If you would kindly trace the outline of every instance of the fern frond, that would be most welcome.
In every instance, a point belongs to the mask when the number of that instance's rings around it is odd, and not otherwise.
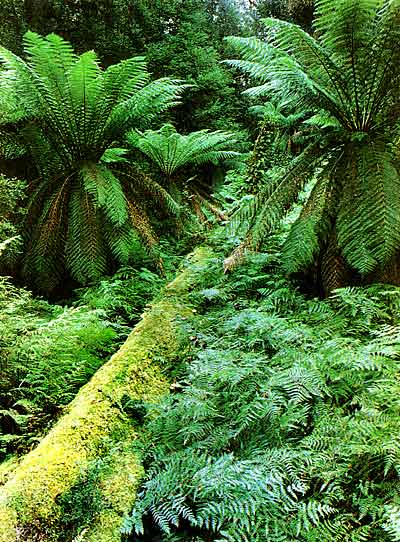
[[[120,62],[115,65],[109,66],[104,73],[104,80],[106,95],[111,108],[120,103],[128,99],[147,84],[149,80],[145,58],[142,56],[137,56]]]
[[[394,542],[398,542],[400,539],[400,506],[395,504],[385,506],[385,522],[382,528],[387,532],[388,532],[391,538]]]
[[[113,133],[120,133],[122,128],[125,132],[133,127],[139,129],[145,129],[163,112],[179,103],[181,96],[185,89],[191,87],[180,80],[168,78],[163,78],[152,82],[140,89],[131,97],[121,102],[114,108],[110,122],[110,128]]]
[[[72,276],[82,284],[86,284],[93,280],[97,280],[106,272],[106,261],[102,233],[99,222],[99,217],[96,211],[94,203],[89,193],[81,189],[74,189],[71,195],[69,206],[69,214],[68,231],[66,245],[67,264]]]
[[[68,118],[71,129],[70,134],[71,144],[74,149],[74,154],[79,157],[84,158],[93,147],[93,143],[95,142],[96,130],[100,123],[97,116],[97,106],[104,98],[102,78],[96,55],[92,50],[81,55],[67,72],[67,80],[63,88],[65,109],[62,114]]]
[[[319,159],[318,146],[312,143],[300,156],[294,159],[292,163],[282,177],[278,176],[270,181],[265,189],[259,194],[245,207],[240,210],[233,218],[232,222],[233,226],[248,219],[249,226],[248,231],[251,232],[251,242],[256,248],[269,232],[273,229],[288,210],[288,206],[295,200],[307,181],[307,174],[312,172]]]
[[[59,189],[54,192],[48,200],[40,218],[38,228],[30,236],[29,242],[32,246],[31,251],[26,255],[24,263],[24,272],[28,273],[31,267],[35,268],[37,273],[36,283],[45,288],[50,288],[55,285],[62,275],[64,266],[63,247],[66,241],[65,234],[65,225],[67,220],[69,199],[68,191],[65,182]]]
[[[59,36],[55,34],[50,34],[44,38],[35,32],[27,31],[23,38],[25,50],[28,56],[29,62],[34,68],[38,75],[49,80],[53,79],[55,83],[57,77],[65,78],[67,72],[73,65],[77,58],[70,43]]]
[[[81,168],[80,173],[82,180],[84,189],[90,194],[93,201],[97,207],[102,209],[109,222],[117,227],[125,224],[128,218],[127,204],[125,196],[119,180],[113,174],[111,170],[101,164],[87,163]]]
[[[179,169],[189,164],[201,164],[207,162],[211,162],[216,163],[239,155],[239,153],[227,149],[227,147],[234,145],[236,141],[234,134],[220,131],[212,132],[205,130],[191,133],[187,136],[179,134],[172,125],[164,125],[160,130],[156,131],[149,130],[143,133],[128,133],[127,138],[129,143],[151,158],[167,176],[171,176]]]
[[[159,245],[157,236],[145,210],[138,205],[135,201],[130,200],[128,203],[128,210],[130,219],[133,227],[137,232],[145,247],[149,254],[155,261],[161,272],[163,272],[163,263],[159,253]]]
[[[321,246],[327,239],[333,226],[333,219],[335,208],[335,202],[333,198],[335,194],[331,187],[329,178],[323,177],[316,181],[314,186],[307,201],[304,205],[299,217],[292,226],[282,248],[282,262],[285,270],[289,273],[297,272],[303,269],[307,269],[315,260]]]
[[[166,189],[145,173],[139,169],[131,167],[129,169],[116,171],[117,174],[128,181],[127,188],[128,199],[132,200],[140,194],[146,194],[153,198],[158,200],[168,211],[170,215],[177,217],[181,214],[181,209],[180,205],[169,193]]]
[[[338,242],[347,261],[354,267],[365,274],[379,266],[385,266],[400,246],[400,237],[397,232],[400,224],[400,208],[397,196],[400,186],[399,173],[392,164],[391,158],[384,147],[375,141],[361,150],[359,154],[351,157],[355,174],[349,178],[345,186],[337,223]]]

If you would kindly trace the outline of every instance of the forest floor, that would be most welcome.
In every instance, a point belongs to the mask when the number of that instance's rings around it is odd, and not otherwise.
[[[384,285],[336,290],[330,298],[323,300],[306,296],[281,273],[279,245],[267,252],[251,256],[231,274],[223,275],[222,255],[211,258],[198,285],[189,295],[197,310],[197,316],[183,327],[192,346],[180,367],[174,367],[173,392],[159,404],[150,406],[145,423],[148,439],[145,457],[146,477],[131,517],[125,524],[125,530],[144,534],[143,541],[159,530],[164,540],[270,541],[382,541],[398,540],[400,450],[399,381],[400,328],[399,324],[400,288]]]
[[[223,274],[223,254],[217,251],[201,264],[186,263],[186,270],[198,277],[181,299],[191,316],[177,319],[182,350],[162,368],[172,387],[160,402],[142,400],[126,409],[126,414],[141,426],[140,452],[145,474],[132,514],[125,518],[122,528],[126,539],[148,541],[160,536],[166,541],[292,541],[360,542],[367,540],[386,542],[398,540],[400,429],[399,419],[400,289],[386,285],[339,289],[327,300],[308,297],[280,272],[280,243],[273,243],[267,252],[252,255],[231,274]],[[74,490],[63,532],[53,540],[71,542],[81,533],[83,542],[97,515],[111,505],[101,498],[102,465],[98,463]]]

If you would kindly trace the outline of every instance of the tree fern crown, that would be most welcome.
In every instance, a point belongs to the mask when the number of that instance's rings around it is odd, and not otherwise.
[[[208,162],[215,163],[238,156],[240,153],[228,149],[236,143],[235,134],[221,131],[210,132],[209,130],[203,130],[184,135],[179,134],[172,125],[167,124],[157,131],[148,130],[144,132],[130,132],[127,137],[128,141],[132,146],[137,148],[155,162],[164,174],[170,177],[178,170],[188,165],[199,165]]]
[[[257,245],[283,215],[313,175],[316,185],[309,195],[300,217],[290,232],[285,251],[285,260],[290,271],[303,269],[315,261],[318,254],[324,259],[329,250],[347,265],[365,276],[388,265],[400,250],[400,184],[398,163],[394,160],[393,137],[399,124],[400,78],[400,6],[399,1],[349,0],[317,0],[313,37],[294,24],[273,19],[265,19],[266,39],[232,37],[227,39],[240,55],[241,59],[227,61],[231,66],[244,72],[259,83],[245,92],[250,96],[268,96],[269,100],[285,104],[286,110],[293,113],[308,112],[308,117],[301,126],[306,143],[304,150],[281,177],[272,180],[239,219],[247,221],[249,229],[247,243]]]
[[[26,61],[1,46],[0,57],[4,67],[0,79],[0,102],[19,100],[20,118],[24,120],[23,139],[38,171],[38,180],[33,183],[25,231],[26,241],[25,274],[35,276],[41,287],[51,289],[65,273],[65,269],[81,283],[96,279],[104,273],[112,259],[124,264],[131,255],[135,235],[139,235],[150,252],[156,253],[156,235],[151,225],[145,203],[146,199],[154,197],[176,211],[168,193],[127,162],[125,150],[118,147],[116,143],[128,131],[134,128],[143,130],[151,126],[161,113],[177,103],[186,86],[182,81],[169,78],[150,81],[143,55],[131,58],[103,70],[95,53],[91,50],[78,56],[67,41],[54,34],[43,37],[30,31],[24,37]]]

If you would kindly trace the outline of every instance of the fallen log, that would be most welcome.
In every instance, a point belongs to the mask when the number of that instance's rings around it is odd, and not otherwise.
[[[78,539],[83,542],[120,542],[120,529],[123,517],[132,507],[143,472],[140,459],[140,422],[126,413],[124,405],[156,401],[169,390],[169,383],[163,371],[163,362],[167,364],[176,359],[182,348],[182,335],[179,330],[179,319],[186,319],[193,315],[193,308],[188,302],[187,295],[210,256],[210,250],[202,248],[195,251],[191,258],[191,265],[182,271],[165,289],[161,300],[150,308],[119,350],[81,389],[62,417],[33,451],[27,454],[18,466],[12,470],[7,481],[0,488],[0,542],[71,542],[78,531],[82,531]],[[84,512],[85,518],[79,516],[79,510],[74,510],[74,499],[79,504],[79,491],[88,491],[89,475],[94,465],[98,472],[94,488],[99,509],[90,510],[90,501]],[[66,508],[71,519],[66,522]]]

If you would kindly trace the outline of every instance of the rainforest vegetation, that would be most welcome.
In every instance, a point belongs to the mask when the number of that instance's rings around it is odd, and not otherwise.
[[[0,542],[400,542],[400,0],[2,0],[0,12]]]

